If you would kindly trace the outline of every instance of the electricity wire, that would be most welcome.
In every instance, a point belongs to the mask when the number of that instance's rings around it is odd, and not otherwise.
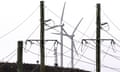
[[[18,25],[14,28],[8,32],[1,36],[0,35],[0,39],[4,38],[5,37],[9,34],[16,30],[17,29],[21,26],[31,17],[32,17],[32,15],[36,12],[39,7],[39,5],[29,16]]]
[[[94,17],[93,17],[90,23],[84,33],[85,35],[86,33],[89,29],[92,24],[92,23],[94,19]],[[79,39],[83,38],[84,34],[83,36]]]
[[[103,65],[101,66],[115,71],[119,72],[120,71],[116,68],[111,67]],[[96,64],[88,62],[78,59],[75,58],[75,60],[85,63],[92,65],[94,65]],[[66,57],[70,58],[72,57],[62,54]]]
[[[106,53],[103,57],[103,62],[105,58],[107,54]],[[109,47],[106,52],[107,52],[111,49]]]
[[[108,53],[109,50],[112,49],[115,54],[116,50],[115,51],[112,45],[114,45],[111,43],[111,46],[108,47],[108,46],[102,44],[105,47],[109,48],[106,51]],[[106,54],[103,56],[103,60],[104,60],[104,58],[106,57]],[[114,44],[115,45],[115,44]],[[112,47],[111,47],[112,46]]]
[[[54,47],[54,43],[50,49],[51,51]],[[48,53],[49,55],[49,52]]]
[[[9,54],[3,58],[3,59],[7,58],[13,54],[16,50],[17,49],[14,50]],[[7,60],[7,62],[11,60],[16,54],[16,52],[11,58]],[[7,64],[5,63],[1,65],[0,64],[0,68],[4,66],[5,65]]]
[[[18,54],[16,53],[12,55],[8,60],[9,61],[16,55]]]
[[[27,40],[31,37],[40,26],[40,23],[32,32],[28,37]]]
[[[28,52],[29,52],[34,55],[40,56],[40,54],[38,54],[32,51],[25,48],[23,49],[26,50]]]
[[[103,51],[103,53],[104,53],[117,59],[118,60],[120,60],[118,57],[108,53]],[[105,29],[105,31],[106,31],[106,30]],[[93,46],[93,45],[92,44],[92,46]],[[95,46],[94,45],[94,47],[95,47]]]
[[[104,53],[120,61],[120,59],[118,59],[118,57],[110,54],[104,51],[101,51]],[[111,69],[117,70],[119,72],[117,69],[118,68],[114,68],[107,66],[101,65],[104,67]],[[85,46],[89,46],[88,47],[95,50],[96,49],[87,45]],[[89,44],[90,44],[90,43],[89,42]]]
[[[116,28],[120,31],[120,28],[116,25],[115,24],[105,12],[103,12],[106,17]]]
[[[116,43],[114,44],[120,48],[120,45]],[[116,49],[116,51],[120,53],[120,50]]]
[[[34,52],[28,49],[24,48],[24,51],[25,49],[28,53],[29,52],[34,55],[40,56],[40,54]],[[52,51],[53,51],[53,50],[46,48],[47,50]],[[55,57],[53,56],[44,56],[47,57]]]
[[[6,56],[0,60],[3,60],[7,58],[11,55],[16,51],[16,49],[14,50]]]
[[[83,53],[81,55],[79,59],[81,59],[84,55],[86,52],[88,48],[88,46]],[[75,64],[79,63],[78,62],[77,60]],[[92,59],[91,61],[93,61]]]
[[[117,26],[115,24],[105,12],[103,12],[106,17],[116,28],[120,31],[120,28]],[[103,29],[102,30],[104,31],[108,34],[119,42],[120,42],[120,40],[119,40],[107,31]]]
[[[106,54],[118,60],[118,61],[120,61],[119,57],[118,56],[115,56],[104,51],[103,50],[101,51],[102,53]],[[91,47],[87,45],[85,45],[88,46],[91,49],[95,50],[95,46],[89,43],[91,46],[93,46],[93,47]],[[94,47],[94,48],[93,47]]]
[[[107,31],[103,29],[102,30],[104,31],[109,35],[119,42],[120,44],[120,40],[119,40]],[[120,45],[118,44],[117,44],[118,46]]]
[[[103,29],[102,30],[104,31],[109,35],[119,42],[120,42],[120,40],[119,40],[110,33],[107,31]]]

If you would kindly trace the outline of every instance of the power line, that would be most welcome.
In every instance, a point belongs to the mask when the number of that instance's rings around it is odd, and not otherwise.
[[[29,52],[34,55],[40,56],[40,54],[38,54],[29,50],[25,48],[23,49]]]
[[[120,45],[116,43],[114,44],[120,48]],[[116,51],[120,52],[120,50],[115,49],[117,50]]]
[[[7,62],[10,61],[16,55],[16,53],[14,55],[12,55],[16,51],[16,49],[9,54],[5,58],[8,58],[9,56],[11,56],[10,58],[7,60]],[[4,64],[0,65],[0,68],[2,67],[8,63],[4,63]],[[11,55],[12,55],[12,56]],[[4,58],[3,58],[4,59]]]
[[[6,36],[11,33],[17,29],[25,23],[36,11],[39,7],[39,5],[29,16],[18,25],[14,28],[8,32],[1,36],[0,35],[0,39],[4,38]]]
[[[51,51],[54,46],[54,43],[50,49]],[[49,52],[48,53],[49,55]]]
[[[111,67],[103,65],[101,66],[115,71],[119,72],[120,71],[116,68]],[[93,63],[88,62],[78,59],[75,58],[75,60],[80,61],[84,63],[85,63],[92,65],[96,65]],[[70,56],[64,55],[66,57],[70,58]]]
[[[120,42],[120,40],[119,40],[107,31],[103,29],[102,30],[104,31],[109,35],[115,39],[119,42]]]
[[[28,49],[25,48],[23,49],[29,52],[34,55],[40,56],[40,54],[34,52]],[[53,56],[44,56],[47,57],[55,57]],[[53,50],[46,48],[47,49],[53,51]]]
[[[120,61],[120,59],[118,59],[118,57],[110,54],[104,51],[101,51],[104,53]],[[107,68],[118,71],[118,72],[120,71],[116,69],[118,68],[113,68],[108,66],[102,65],[103,67]],[[87,45],[85,46],[89,46],[88,47],[95,50],[96,49]],[[91,45],[93,46],[92,43]],[[90,44],[90,43],[89,42],[89,44]]]
[[[119,61],[118,57],[108,53],[104,51],[101,51],[104,53],[108,55],[118,59]],[[88,47],[95,50],[95,48],[92,48],[95,47],[95,46],[90,43],[88,43],[92,46],[94,46],[92,47],[88,46],[86,45]]]
[[[8,60],[9,61],[18,53],[16,53],[12,55]]]
[[[3,60],[7,58],[13,54],[16,50],[17,49],[14,50],[6,56],[0,60]]]
[[[115,24],[105,12],[103,12],[106,17],[116,28],[120,31],[120,28],[116,25]]]
[[[32,32],[28,37],[27,40],[31,37],[40,26],[39,24]]]
[[[92,24],[92,23],[94,19],[94,17],[93,17],[90,23],[84,33],[85,34],[88,30]],[[80,38],[81,39],[84,35]]]
[[[119,57],[117,56],[115,56],[106,52],[102,50],[101,52],[103,52],[103,53],[108,55],[120,61]],[[95,48],[88,46],[90,48],[94,50],[95,50]],[[89,43],[91,45],[95,47],[95,46]],[[87,45],[86,44],[86,46],[87,46]]]
[[[88,46],[83,53],[81,55],[79,59],[81,59],[84,55],[86,52],[88,48]],[[74,63],[77,64],[79,62]]]
[[[104,60],[107,54],[106,53],[103,57],[103,61]],[[109,53],[107,52],[111,49],[110,48],[109,46],[106,52]]]

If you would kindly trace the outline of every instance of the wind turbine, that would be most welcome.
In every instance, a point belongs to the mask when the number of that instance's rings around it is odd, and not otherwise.
[[[84,18],[82,18],[77,25],[73,31],[71,35],[67,36],[71,39],[71,65],[73,69],[74,67],[74,53],[73,48],[75,48],[77,54],[78,54],[74,43],[73,36],[74,38],[74,33],[75,33],[79,25],[83,19]]]
[[[60,36],[61,48],[61,67],[63,67],[63,25],[64,27],[63,20],[64,13],[66,2],[64,2],[64,4],[61,17],[60,21],[60,25],[56,25],[51,27],[47,25],[47,26],[51,28],[45,29],[47,30],[52,29],[58,27],[60,27],[61,32],[60,30]]]
[[[79,26],[81,22],[83,19],[82,17],[81,19],[77,25],[76,26],[71,35],[68,34],[65,30],[66,29],[63,29],[64,33],[63,35],[66,36],[71,39],[71,67],[74,68],[74,48],[77,55],[78,53],[76,49],[74,41],[74,37],[75,35],[74,34]],[[60,35],[60,33],[54,33],[52,34]],[[61,45],[62,45],[62,44],[61,43]]]
[[[60,36],[61,38],[60,37],[61,41],[61,67],[63,67],[63,25],[64,27],[63,20],[64,13],[66,2],[64,4],[62,13],[60,22],[61,28]]]
[[[63,67],[63,35],[69,37],[71,40],[71,63],[72,69],[74,66],[74,56],[72,55],[74,55],[73,51],[74,53],[73,49],[74,47],[76,52],[78,55],[78,53],[75,46],[73,38],[74,37],[74,33],[75,33],[79,25],[83,19],[84,18],[81,19],[73,31],[71,35],[68,34],[63,27],[64,26],[63,21],[64,12],[66,3],[65,1],[63,8],[62,15],[61,16],[60,25],[56,25],[51,27],[49,26],[51,28],[45,29],[47,30],[59,27],[62,28],[60,30],[62,31],[59,33],[52,33],[55,34],[60,35],[61,43],[60,41],[61,45],[61,67]],[[64,35],[63,33],[64,31]]]

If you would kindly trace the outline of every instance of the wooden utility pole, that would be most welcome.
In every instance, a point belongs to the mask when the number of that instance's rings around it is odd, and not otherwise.
[[[22,60],[23,54],[23,41],[18,41],[17,56],[17,72],[23,72],[23,66],[22,62],[23,58]]]
[[[44,34],[45,30],[44,32],[44,1],[40,1],[40,18],[41,24],[40,28],[41,26],[40,30],[41,28],[40,33],[40,47],[41,59],[40,57],[41,61],[40,59],[41,63],[40,68],[40,72],[45,72],[45,53],[44,40],[44,36],[45,38]]]
[[[100,32],[101,18],[101,12],[100,14],[101,11],[100,4],[97,4],[96,15],[96,72],[101,72],[101,55],[100,51],[101,53],[100,49],[101,51],[100,44],[101,44],[100,39]]]

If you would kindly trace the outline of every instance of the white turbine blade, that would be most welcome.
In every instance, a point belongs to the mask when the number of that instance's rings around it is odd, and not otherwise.
[[[51,19],[47,19],[49,20],[45,20],[44,22],[48,22],[53,20]]]
[[[66,3],[65,1],[63,8],[61,17],[60,24],[62,24],[63,20],[64,12]]]
[[[74,41],[73,42],[73,48],[74,48],[77,55],[78,55],[78,54]]]
[[[58,25],[51,27],[52,26],[47,26],[51,28],[44,29],[46,30],[55,29],[53,28],[60,27],[60,25]]]
[[[70,35],[66,32],[64,28],[63,29],[63,30],[65,33],[66,34],[69,36]]]
[[[53,33],[51,34],[60,35],[60,33],[59,33]]]
[[[53,33],[51,34],[60,35],[60,33],[59,33]],[[65,36],[70,37],[70,36],[66,34],[62,34]]]
[[[77,25],[73,31],[72,36],[74,34],[82,20],[84,19],[82,18]]]
[[[67,46],[63,44],[64,47],[70,50],[72,49]],[[59,45],[62,45],[62,43],[58,41],[57,41]]]

